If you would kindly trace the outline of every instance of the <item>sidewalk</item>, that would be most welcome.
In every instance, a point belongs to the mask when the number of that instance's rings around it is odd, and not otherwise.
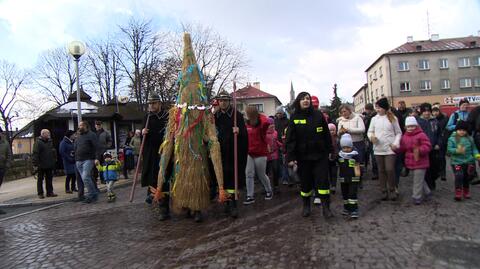
[[[65,176],[55,177],[53,179],[53,185],[54,193],[58,195],[57,197],[46,197],[43,199],[39,199],[37,195],[36,180],[33,176],[27,178],[4,182],[0,188],[0,207],[14,207],[19,206],[42,205],[49,205],[77,199],[77,192],[70,194],[65,193]],[[132,177],[129,179],[120,179],[116,182],[115,187],[118,188],[118,187],[132,184]],[[106,190],[106,186],[103,184],[99,184],[99,188],[101,192]],[[44,187],[45,189],[45,182]]]

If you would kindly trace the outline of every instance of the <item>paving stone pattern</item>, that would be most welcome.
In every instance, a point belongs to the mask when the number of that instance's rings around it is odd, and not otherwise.
[[[342,208],[341,194],[337,193],[333,198],[333,210],[335,217],[327,222],[322,218],[320,208],[314,207],[312,217],[301,218],[301,202],[296,189],[282,186],[281,192],[270,201],[265,201],[259,192],[254,205],[240,207],[241,217],[236,220],[224,217],[223,207],[217,204],[212,206],[204,223],[198,224],[180,214],[165,222],[157,221],[158,213],[142,202],[144,190],[138,190],[134,203],[128,203],[129,188],[118,189],[118,200],[114,203],[107,203],[104,196],[97,204],[86,205],[72,202],[55,208],[0,222],[0,268],[236,268],[471,268],[478,268],[478,258],[469,257],[480,257],[480,219],[477,214],[480,207],[480,187],[473,186],[471,200],[459,203],[453,202],[453,182],[451,174],[447,182],[438,182],[438,188],[431,201],[416,207],[411,201],[411,178],[401,178],[401,200],[394,202],[383,202],[379,200],[380,194],[377,181],[366,180],[360,194],[360,219],[347,221],[340,213]]]

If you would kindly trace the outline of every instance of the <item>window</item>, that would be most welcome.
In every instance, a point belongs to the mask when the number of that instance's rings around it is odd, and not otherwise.
[[[480,56],[475,56],[473,59],[473,66],[480,66]]]
[[[22,143],[18,143],[17,146],[18,149],[22,149]]]
[[[381,96],[384,96],[384,87],[382,84],[381,89]]]
[[[400,85],[400,91],[403,92],[407,92],[411,91],[410,87],[410,83],[408,82],[401,82]]]
[[[459,68],[463,68],[470,67],[470,59],[467,57],[463,57],[458,59],[458,66]]]
[[[429,80],[424,80],[420,81],[420,90],[422,91],[426,91],[431,90],[431,81]]]
[[[398,65],[398,71],[409,71],[409,66],[408,61],[400,61]]]
[[[440,59],[439,62],[439,68],[442,69],[448,69],[448,59]]]
[[[382,77],[383,77],[382,67],[379,67],[379,76]],[[480,58],[480,57],[479,56],[479,58]]]
[[[429,62],[429,61],[425,59],[421,59],[418,64],[419,70],[428,70],[430,69]]]
[[[374,71],[374,80],[377,80],[377,71]]]
[[[378,87],[375,91],[375,95],[378,100],[379,95],[378,92]]]
[[[474,87],[480,87],[480,77],[476,78],[474,80]]]
[[[237,106],[237,110],[240,111],[244,111],[244,107],[243,103],[239,103],[235,106]]]
[[[472,87],[471,79],[469,78],[461,78],[460,81],[460,88],[468,88]]]
[[[370,75],[370,83],[374,82],[373,81],[373,78],[371,73]]]
[[[253,106],[257,108],[258,112],[262,113],[264,112],[263,108],[263,104],[249,104],[249,106]]]
[[[443,89],[450,89],[450,80],[448,79],[442,79],[441,82],[440,86],[442,90]]]

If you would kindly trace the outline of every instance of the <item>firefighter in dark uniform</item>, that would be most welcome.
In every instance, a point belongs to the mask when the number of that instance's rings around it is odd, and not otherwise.
[[[160,159],[159,150],[164,138],[164,134],[168,118],[168,110],[162,108],[159,95],[155,93],[151,93],[147,100],[148,106],[148,114],[145,116],[142,133],[145,137],[145,140],[142,154],[143,164],[141,179],[141,183],[142,187],[157,187],[157,180],[159,169],[159,163]],[[147,194],[146,203],[151,204],[153,198],[150,192],[149,188],[147,188]],[[160,218],[162,218],[162,214],[168,217],[168,203],[164,203],[167,205],[162,205],[165,212],[161,212]],[[163,191],[168,192],[169,188],[165,186]],[[148,117],[148,126],[145,125]]]
[[[219,107],[215,114],[215,123],[217,131],[217,136],[220,144],[222,161],[224,184],[224,189],[230,196],[228,201],[227,201],[225,210],[231,217],[236,218],[238,215],[237,203],[235,199],[234,165],[234,134],[237,133],[237,150],[238,180],[238,186],[240,187],[245,185],[245,172],[248,153],[248,136],[243,115],[239,112],[233,109],[231,102],[231,96],[225,91],[220,91],[216,97],[218,101]],[[234,127],[234,113],[236,113],[237,121],[237,127]]]
[[[349,216],[350,218],[354,219],[358,218],[358,186],[360,182],[360,164],[358,161],[360,157],[358,152],[354,150],[352,139],[350,134],[343,134],[340,140],[341,151],[339,153],[339,157],[338,161],[339,167],[339,180],[341,183],[341,188],[344,205],[343,215]]]
[[[313,108],[310,94],[306,92],[301,92],[297,97],[294,103],[294,112],[291,118],[287,129],[286,140],[287,159],[289,166],[298,165],[297,172],[300,178],[301,184],[301,196],[303,200],[303,216],[308,217],[311,213],[311,197],[313,194],[315,182],[319,183],[316,191],[321,200],[323,209],[323,214],[325,218],[329,218],[333,216],[330,210],[330,186],[327,172],[329,168],[328,161],[330,156],[333,152],[333,148],[330,134],[327,122],[321,112]]]

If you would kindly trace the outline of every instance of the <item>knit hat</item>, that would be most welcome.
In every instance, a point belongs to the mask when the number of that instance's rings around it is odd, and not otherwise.
[[[276,113],[279,113],[284,114],[285,112],[282,106],[278,106],[276,109]]]
[[[65,133],[65,137],[70,138],[71,135],[75,133],[75,132],[71,130],[67,130]]]
[[[390,106],[387,98],[383,98],[379,99],[376,103],[376,105],[386,110],[389,110]]]
[[[408,116],[405,121],[405,126],[418,126],[418,123],[415,117],[411,116]]]
[[[340,145],[342,148],[345,147],[349,147],[353,148],[353,143],[352,138],[350,134],[347,133],[343,135],[342,136],[340,140]]]
[[[335,125],[336,124],[330,123],[328,125],[329,131],[334,131],[336,134],[336,129],[337,129]]]
[[[274,123],[274,119],[270,117],[268,117],[267,121],[269,125],[275,124]]]
[[[466,121],[460,120],[459,120],[456,125],[455,130],[455,131],[460,130],[464,130],[469,131],[470,127],[468,123]]]
[[[459,107],[464,103],[470,104],[469,103],[468,99],[464,98],[460,100],[459,103]]]
[[[426,111],[430,111],[431,113],[432,109],[432,105],[428,103],[422,103],[420,106],[420,113],[422,113]]]

